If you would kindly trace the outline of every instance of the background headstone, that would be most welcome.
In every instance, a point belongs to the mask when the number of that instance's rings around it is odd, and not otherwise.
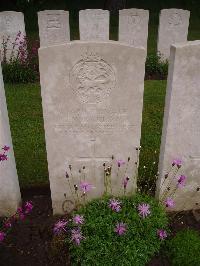
[[[9,146],[10,150],[6,154],[8,155],[8,159],[4,161],[0,161],[0,216],[9,216],[14,214],[20,204],[21,198],[19,186],[17,173],[16,168],[14,155],[13,151],[12,144],[10,129],[8,116],[5,96],[3,80],[2,76],[1,65],[0,66],[0,154],[4,153],[3,149],[4,145]]]
[[[80,36],[80,40],[85,41],[108,41],[109,39],[109,11],[105,10],[97,9],[89,9],[85,10],[81,10],[79,13],[79,24]]]
[[[26,35],[25,30],[24,17],[23,13],[19,12],[9,11],[3,11],[5,12],[0,12],[0,39],[1,49],[0,47],[1,53],[1,61],[5,60],[5,56],[7,61],[9,61],[11,57],[15,58],[19,50],[19,46],[22,45],[22,41],[23,42]]]
[[[39,53],[41,86],[45,131],[49,174],[54,214],[63,213],[62,204],[65,199],[64,194],[71,200],[68,180],[65,176],[66,171],[70,174],[68,165],[72,165],[72,171],[75,179],[73,184],[79,184],[80,170],[85,165],[86,180],[96,186],[89,194],[89,198],[101,196],[103,192],[104,175],[103,162],[111,162],[112,155],[114,155],[112,181],[114,194],[123,193],[121,175],[126,168],[120,168],[120,179],[116,174],[117,166],[116,159],[124,159],[131,158],[126,174],[131,178],[127,190],[130,194],[137,187],[132,177],[136,171],[135,161],[137,160],[137,152],[135,148],[140,145],[144,81],[145,50],[141,48],[136,48],[111,41],[107,43],[93,43],[77,41],[72,43],[44,48],[40,48]]]
[[[46,11],[42,11],[38,12],[39,35],[40,37],[40,46],[47,46],[57,44],[59,44],[70,41],[70,36],[69,17],[69,13],[68,11],[58,10],[44,10]]]
[[[149,12],[148,10],[138,9],[125,9],[119,11],[119,41],[125,43],[132,45],[136,47],[143,47],[147,49],[148,27],[149,16]]]
[[[163,57],[168,59],[170,54],[170,45],[178,43],[187,41],[188,30],[189,22],[190,12],[186,10],[176,9],[162,9],[160,13],[158,38],[157,51],[160,52]]]
[[[164,184],[160,190],[162,184],[163,184],[165,174],[170,168],[172,160],[179,158],[183,160],[183,164],[178,173],[187,176],[186,186],[182,189],[178,189],[175,194],[175,200],[176,204],[174,210],[191,209],[195,206],[195,202],[199,203],[200,195],[196,191],[197,187],[200,186],[200,105],[200,41],[195,41],[182,44],[173,45],[171,49],[169,73],[167,85],[167,90],[162,137],[159,166],[160,178],[158,183],[157,192],[161,195],[166,186]],[[167,185],[166,180],[165,183]]]

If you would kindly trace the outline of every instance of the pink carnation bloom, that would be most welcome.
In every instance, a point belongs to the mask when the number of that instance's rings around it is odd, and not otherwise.
[[[12,224],[10,220],[6,220],[4,224],[4,227],[7,228],[11,228],[12,226]]]
[[[21,207],[20,206],[17,210],[17,214],[19,215],[19,219],[22,220],[26,219],[25,218],[25,216]]]
[[[84,181],[83,180],[80,184],[80,189],[84,192],[82,193],[86,193],[90,191],[91,191],[92,188],[93,190],[94,186],[88,182]]]
[[[117,234],[121,236],[121,235],[125,234],[125,233],[127,230],[127,225],[125,223],[121,222],[119,224],[118,222],[114,230]]]
[[[5,238],[6,234],[4,232],[0,231],[0,242],[4,242],[3,241]]]
[[[75,229],[71,230],[71,241],[73,241],[76,245],[80,245],[82,239],[83,241],[84,237],[83,237],[82,233],[78,227],[77,229]]]
[[[179,188],[183,188],[185,185],[187,177],[183,175],[182,175],[178,177],[178,186]]]
[[[168,197],[169,198],[166,198],[165,202],[164,202],[166,207],[173,208],[175,204],[174,200],[172,198]]]
[[[150,205],[149,204],[141,203],[143,204],[139,204],[138,207],[139,215],[143,218],[147,217],[150,213],[150,209],[149,211]]]
[[[0,161],[3,161],[8,160],[8,156],[5,154],[0,154]]]
[[[118,167],[119,167],[125,164],[126,162],[123,160],[119,159],[118,161],[117,159],[117,163]]]
[[[73,218],[74,223],[77,224],[84,224],[84,217],[81,215],[75,215]]]
[[[11,148],[10,147],[5,145],[2,149],[5,151],[7,151]]]
[[[109,206],[113,211],[118,212],[121,210],[121,202],[115,199],[110,199],[109,202]]]
[[[166,238],[167,238],[167,232],[165,230],[161,229],[159,229],[158,231],[157,229],[157,234],[160,239],[163,240]]]
[[[172,162],[172,166],[173,166],[177,165],[175,166],[180,167],[182,166],[182,160],[180,159],[174,159]]]
[[[25,207],[25,213],[27,214],[31,212],[33,208],[33,205],[31,201],[28,202],[28,200],[25,204],[24,209]]]
[[[54,234],[59,234],[63,231],[65,231],[65,226],[66,226],[68,222],[64,220],[59,220],[56,224],[55,222],[54,229],[53,230]]]

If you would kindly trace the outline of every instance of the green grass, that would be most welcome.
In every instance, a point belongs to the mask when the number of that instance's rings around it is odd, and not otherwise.
[[[16,85],[6,84],[5,88],[10,121],[17,167],[21,187],[44,185],[48,183],[48,175],[46,154],[43,121],[42,108],[41,103],[40,88],[39,84],[20,84]],[[156,158],[154,158],[154,150],[159,150],[162,125],[163,110],[165,93],[166,81],[146,81],[145,84],[144,103],[141,146],[143,147],[141,151],[140,162],[141,168],[143,165],[147,165],[149,170],[153,160],[157,160],[158,153],[156,154]],[[144,174],[141,170],[141,175],[144,176]]]
[[[6,84],[5,88],[10,121],[13,142],[15,154],[18,173],[21,187],[23,187],[48,183],[48,175],[45,145],[42,110],[39,84],[28,84],[24,85],[20,84],[16,85],[10,85]]]

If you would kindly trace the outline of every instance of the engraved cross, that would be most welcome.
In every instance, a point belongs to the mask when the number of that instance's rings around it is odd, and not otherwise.
[[[101,162],[103,166],[104,161],[105,162],[111,161],[112,157],[112,155],[107,157],[100,157],[96,156],[96,137],[93,130],[92,129],[90,133],[91,135],[90,140],[92,143],[92,152],[91,156],[83,156],[79,157],[77,161],[78,161],[84,164],[84,163],[91,162],[91,169],[90,171],[93,177],[94,176],[95,178],[96,174],[97,167],[96,164],[97,162]]]

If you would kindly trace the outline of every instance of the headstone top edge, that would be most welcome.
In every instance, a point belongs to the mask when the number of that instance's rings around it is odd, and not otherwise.
[[[162,9],[160,10],[160,14],[165,13],[171,11],[179,12],[177,11],[181,12],[184,12],[190,14],[190,10],[182,9],[174,8],[170,8],[168,9]]]
[[[43,47],[41,47],[39,48],[39,52],[43,50],[45,50],[51,48],[57,48],[65,46],[72,46],[74,44],[83,44],[87,45],[92,44],[98,44],[102,45],[107,44],[112,44],[124,47],[127,47],[136,50],[140,50],[146,52],[146,49],[144,47],[140,46],[136,47],[122,42],[110,40],[106,41],[89,41],[73,40],[75,41],[65,42],[60,44],[56,44]]]
[[[149,13],[149,10],[143,9],[131,8],[129,9],[123,9],[119,10],[119,14],[121,14],[125,13],[126,14],[127,12],[131,12],[129,13],[137,11],[140,12],[144,12]]]
[[[37,14],[51,13],[59,12],[60,13],[67,13],[68,15],[69,11],[65,10],[41,10],[43,11],[38,11]]]
[[[177,48],[181,49],[179,48],[185,48],[191,46],[199,46],[200,44],[200,40],[196,40],[194,41],[190,41],[184,42],[173,44],[170,46],[176,49]]]
[[[109,10],[101,9],[81,9],[83,10],[79,10],[79,14],[82,13],[91,12],[91,13],[95,11],[96,13],[96,11],[100,11],[100,12],[109,14]]]
[[[24,17],[24,13],[23,12],[13,11],[9,10],[11,11],[1,11],[0,14],[11,14],[15,13],[17,15],[23,15]]]

